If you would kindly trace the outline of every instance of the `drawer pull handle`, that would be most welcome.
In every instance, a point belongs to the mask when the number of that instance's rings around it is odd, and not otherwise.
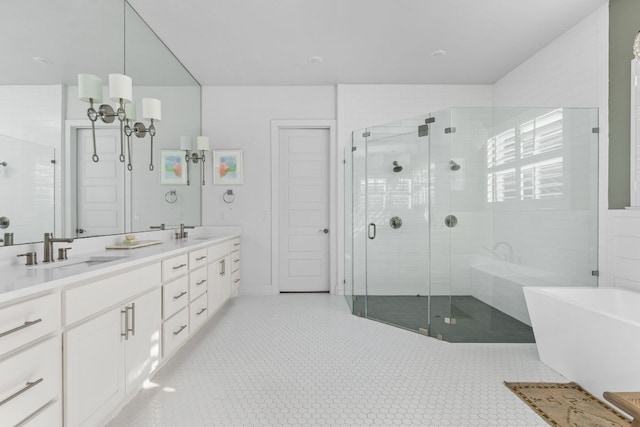
[[[239,282],[241,280],[239,279],[235,279],[234,282],[235,283]]]
[[[0,338],[1,338],[8,335],[36,324],[42,321],[42,317],[38,319],[33,321],[27,321],[22,325],[7,331],[0,333]]]
[[[205,255],[203,256],[198,257],[197,256],[196,261],[200,261],[207,258],[207,256]]]
[[[26,382],[26,385],[20,390],[8,397],[1,401],[0,402],[0,406],[1,406],[7,403],[35,386],[40,383],[45,379],[41,378],[33,382]]]
[[[207,280],[205,279],[202,280],[196,283],[197,286],[201,285],[205,283],[206,283]]]
[[[240,259],[236,259],[238,260],[234,260],[234,263],[236,263],[240,262]]]
[[[199,316],[200,315],[206,311],[206,307],[203,308],[198,312],[195,314]]]
[[[177,270],[187,266],[187,264],[180,264],[180,265],[172,267],[173,270]]]
[[[179,294],[173,297],[173,299],[177,299],[176,300],[187,294],[187,291],[184,291]]]
[[[240,243],[234,243],[233,246],[240,246]]]
[[[175,336],[182,332],[186,327],[187,329],[187,325],[182,325],[177,331],[173,332],[174,337]]]

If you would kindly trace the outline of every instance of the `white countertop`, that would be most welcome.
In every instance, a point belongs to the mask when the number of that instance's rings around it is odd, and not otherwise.
[[[2,269],[0,280],[0,304],[20,298],[45,292],[81,281],[117,272],[121,270],[149,263],[213,244],[238,237],[240,234],[226,234],[222,235],[201,235],[178,240],[174,239],[164,241],[160,244],[140,248],[117,250],[102,250],[74,255],[70,252],[68,260],[60,261],[56,260],[52,263],[40,263],[36,266],[14,265]],[[116,260],[89,265],[78,261],[96,260],[101,257],[117,257]]]

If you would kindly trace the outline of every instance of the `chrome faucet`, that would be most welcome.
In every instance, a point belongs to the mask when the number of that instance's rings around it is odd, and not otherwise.
[[[194,226],[185,226],[182,222],[180,225],[180,231],[175,233],[175,237],[176,239],[180,239],[187,238],[188,236],[188,232],[184,230],[187,229],[192,229],[196,227]]]
[[[54,238],[52,233],[44,233],[44,258],[43,262],[47,263],[50,262],[54,262],[54,255],[53,244],[60,242],[71,243],[75,240],[72,238]]]

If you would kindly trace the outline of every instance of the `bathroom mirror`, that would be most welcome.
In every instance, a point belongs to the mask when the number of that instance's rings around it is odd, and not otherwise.
[[[177,150],[181,135],[200,135],[200,85],[124,0],[58,0],[47,2],[32,0],[7,0],[0,7],[0,24],[6,37],[0,38],[0,48],[4,55],[0,70],[0,215],[9,218],[9,227],[0,230],[0,240],[4,233],[14,233],[14,244],[41,241],[44,233],[53,231],[57,236],[78,237],[145,231],[156,225],[200,225],[200,167],[190,167],[190,185],[165,185],[160,183],[160,154],[162,150]],[[78,73],[95,74],[107,82],[109,73],[127,73],[133,80],[133,96],[136,103],[138,120],[148,125],[148,121],[142,119],[142,98],[149,97],[162,100],[162,120],[154,124],[157,130],[152,153],[148,134],[143,138],[131,137],[133,171],[127,171],[124,163],[120,163],[107,142],[115,137],[119,155],[119,125],[98,125],[96,137],[100,162],[94,164],[85,151],[92,130],[86,112],[89,104],[78,101],[77,78]],[[152,158],[155,170],[148,170]],[[108,104],[108,86],[104,98]]]

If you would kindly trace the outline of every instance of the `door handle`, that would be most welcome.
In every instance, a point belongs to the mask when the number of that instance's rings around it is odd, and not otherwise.
[[[330,233],[328,232],[330,231],[326,228],[324,229],[319,230],[319,232],[326,234]]]
[[[375,239],[376,235],[376,226],[374,223],[370,223],[368,226],[368,238],[371,239]]]

